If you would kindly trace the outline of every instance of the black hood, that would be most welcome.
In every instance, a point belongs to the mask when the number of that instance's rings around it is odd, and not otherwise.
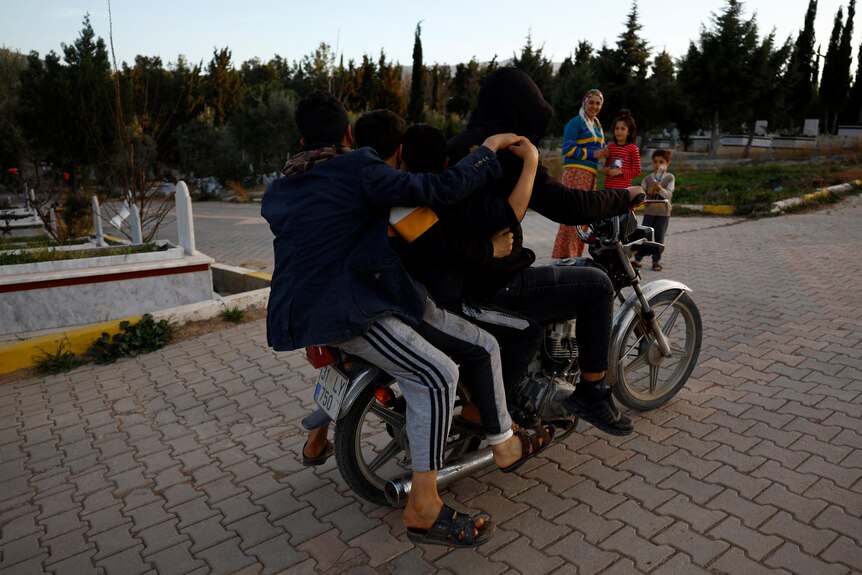
[[[484,82],[479,92],[477,105],[470,118],[468,129],[478,129],[488,135],[503,132],[511,132],[528,137],[535,145],[543,137],[552,113],[552,107],[544,98],[539,88],[529,75],[515,67],[505,67],[492,72]]]

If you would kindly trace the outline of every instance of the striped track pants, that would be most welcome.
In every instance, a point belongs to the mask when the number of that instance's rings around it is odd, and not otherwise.
[[[511,420],[507,410],[501,372],[499,349],[495,339],[489,334],[466,320],[440,309],[429,298],[422,322],[415,330],[395,317],[381,318],[374,323],[365,334],[335,345],[346,352],[357,356],[383,369],[397,381],[407,404],[407,431],[414,471],[422,472],[441,468],[455,400],[459,371],[479,408],[490,444],[500,443],[511,437]]]

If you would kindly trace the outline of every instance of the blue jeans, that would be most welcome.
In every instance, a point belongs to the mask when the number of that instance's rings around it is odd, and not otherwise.
[[[518,273],[509,283],[491,296],[490,301],[494,304],[527,317],[542,325],[577,318],[576,329],[580,369],[585,372],[601,372],[607,370],[611,323],[613,311],[614,291],[610,280],[604,272],[597,268],[589,267],[548,265],[527,268]],[[532,358],[527,356],[525,367]]]

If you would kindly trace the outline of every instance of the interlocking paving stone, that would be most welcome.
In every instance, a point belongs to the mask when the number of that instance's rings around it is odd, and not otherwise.
[[[836,564],[830,564],[801,552],[798,546],[791,543],[785,543],[773,554],[765,560],[766,564],[772,567],[777,567],[786,569],[796,573],[816,573],[825,575],[838,574],[844,574],[849,572],[848,568],[842,565]]]
[[[548,573],[596,572],[612,573],[839,573],[859,571],[862,522],[862,438],[857,427],[862,411],[862,303],[851,283],[834,283],[829,275],[839,264],[849,276],[862,274],[862,262],[841,256],[842,250],[862,242],[856,223],[862,216],[862,198],[857,196],[819,211],[714,228],[719,220],[675,217],[665,273],[644,272],[645,281],[667,276],[692,286],[706,327],[700,364],[680,394],[663,408],[633,415],[636,430],[630,437],[609,437],[584,424],[571,436],[509,476],[490,469],[457,483],[442,496],[455,504],[488,513],[501,525],[494,540],[475,552],[413,545],[405,538],[400,511],[360,503],[346,487],[333,463],[315,470],[303,468],[297,458],[304,439],[297,423],[313,405],[310,390],[316,375],[301,353],[275,353],[266,347],[264,321],[251,322],[174,344],[157,352],[105,366],[90,365],[67,374],[33,377],[0,385],[0,574],[80,571],[122,575],[211,572],[214,566],[239,573],[316,573],[327,559],[333,572]],[[271,258],[271,240],[257,206],[200,205],[218,241],[199,236],[226,263],[241,264],[230,253]],[[531,213],[524,221],[528,243],[546,263],[557,227]],[[236,242],[231,239],[236,213],[249,213]],[[338,561],[324,555],[326,548],[340,549]]]

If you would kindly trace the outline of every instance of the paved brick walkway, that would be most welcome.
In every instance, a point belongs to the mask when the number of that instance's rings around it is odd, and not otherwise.
[[[460,481],[444,497],[489,513],[502,524],[493,541],[476,551],[414,546],[406,540],[398,511],[358,502],[345,487],[332,461],[314,471],[297,463],[303,441],[298,422],[311,403],[310,385],[316,375],[298,353],[274,354],[265,345],[263,322],[254,322],[172,345],[159,352],[107,366],[87,366],[65,375],[29,379],[0,385],[0,575],[24,574],[351,573],[648,573],[821,574],[862,572],[862,440],[859,421],[862,416],[862,198],[855,197],[822,211],[730,225],[728,220],[673,219],[664,275],[692,286],[706,329],[700,364],[686,388],[666,408],[634,416],[634,435],[615,439],[584,428],[510,476],[494,471]],[[253,221],[253,206],[214,207],[212,214],[240,214],[237,226],[219,226],[219,242],[198,230],[199,247],[229,264],[243,264],[232,257],[270,263],[269,238]],[[548,246],[555,227],[532,218],[528,225],[532,246]],[[201,245],[235,244],[245,236],[244,252],[225,256]]]

